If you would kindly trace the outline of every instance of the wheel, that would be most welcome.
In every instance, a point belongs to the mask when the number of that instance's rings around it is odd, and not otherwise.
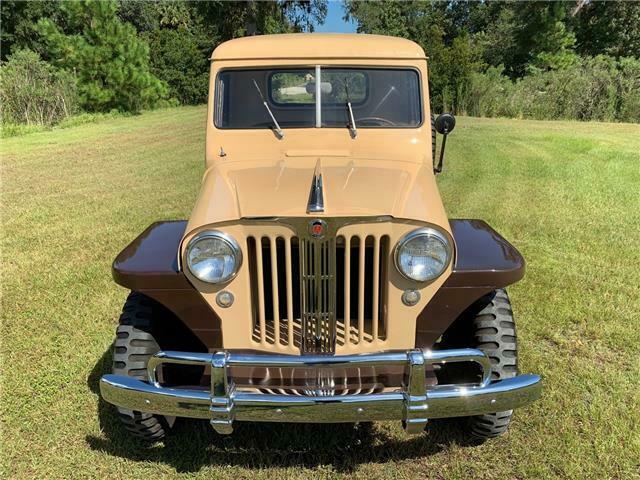
[[[440,348],[462,348],[467,347],[476,348],[486,353],[492,364],[491,377],[493,381],[517,376],[517,344],[516,329],[509,297],[504,289],[498,289],[481,298],[456,321],[443,337]],[[464,435],[477,442],[500,436],[506,432],[511,420],[513,410],[474,416],[465,418],[460,424]],[[460,364],[452,364],[449,370],[438,374],[439,381],[446,383],[458,381],[469,381],[469,369]]]
[[[128,297],[125,303],[120,317],[113,349],[113,373],[132,377],[143,380],[147,380],[147,365],[150,357],[160,350],[159,345],[153,335],[154,313],[154,302],[146,296],[133,291]],[[118,415],[125,428],[134,436],[145,441],[154,442],[162,439],[172,424],[174,419],[148,413],[118,408]]]
[[[483,298],[485,305],[473,318],[473,323],[474,346],[488,355],[492,365],[492,380],[498,380],[515,377],[517,373],[517,345],[516,328],[509,298],[506,290],[500,289]],[[505,433],[511,421],[513,410],[506,411],[469,417],[469,433],[481,440],[499,436]]]

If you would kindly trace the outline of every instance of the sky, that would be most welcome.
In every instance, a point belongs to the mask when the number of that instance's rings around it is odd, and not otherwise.
[[[324,24],[315,27],[315,32],[349,33],[355,33],[357,25],[353,22],[347,22],[343,20],[344,13],[342,1],[330,0],[328,3],[328,8],[326,20]]]

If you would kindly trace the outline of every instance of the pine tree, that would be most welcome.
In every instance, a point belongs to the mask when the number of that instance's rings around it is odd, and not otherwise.
[[[537,51],[531,61],[528,69],[533,72],[541,70],[556,70],[566,68],[575,63],[579,59],[574,51],[576,40],[575,35],[567,29],[565,24],[566,6],[560,3],[549,3],[539,10],[539,29],[532,38],[532,43]]]
[[[130,25],[121,22],[116,15],[117,4],[112,1],[102,1],[84,0],[79,2],[64,2],[61,7],[65,15],[65,28],[71,33],[67,33],[49,19],[41,19],[38,24],[38,30],[42,35],[53,63],[72,72],[77,76],[80,101],[85,109],[91,111],[108,111],[114,109],[131,112],[136,112],[143,108],[150,107],[166,96],[167,89],[165,84],[149,72],[149,49],[147,44],[137,36],[134,28]]]

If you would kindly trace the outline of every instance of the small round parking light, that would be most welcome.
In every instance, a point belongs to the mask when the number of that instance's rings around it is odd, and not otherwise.
[[[421,296],[419,291],[415,290],[405,290],[402,295],[402,301],[405,305],[409,306],[413,306],[417,304],[420,300]]]
[[[223,308],[227,308],[231,306],[233,304],[234,300],[234,296],[231,292],[224,290],[220,292],[219,292],[216,297],[216,302],[219,306]]]

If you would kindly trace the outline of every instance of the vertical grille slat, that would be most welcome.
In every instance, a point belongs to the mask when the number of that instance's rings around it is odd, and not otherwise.
[[[374,340],[378,340],[379,331],[379,327],[378,323],[379,319],[379,288],[377,288],[378,281],[380,277],[379,273],[380,243],[380,237],[374,237],[373,252],[373,257],[372,294],[372,335]]]
[[[271,272],[272,300],[273,309],[274,343],[280,343],[280,316],[279,299],[278,265],[277,258],[278,260],[277,251],[277,237],[271,237],[269,243],[270,250]]]
[[[264,279],[263,274],[264,276],[263,254],[262,249],[262,238],[258,237],[256,240],[256,257],[257,273],[258,307],[259,330],[260,334],[260,343],[265,344],[266,342],[266,327],[265,304]]]
[[[287,344],[292,345],[294,341],[294,325],[293,302],[292,271],[292,256],[291,247],[292,239],[288,236],[285,240],[285,264],[286,286],[287,308]]]
[[[390,254],[389,243],[390,242],[389,237],[385,235],[380,240],[379,249],[377,289],[378,293],[378,326],[379,324],[378,340],[386,340],[388,326],[387,325],[388,320],[387,315],[387,300],[388,278],[388,265],[387,260]]]
[[[349,232],[337,235],[335,230],[317,239],[308,233],[308,220],[303,226],[289,233],[280,232],[276,229],[265,229],[247,237],[247,252],[253,303],[253,340],[265,348],[292,352],[299,348],[304,353],[335,354],[337,348],[357,351],[358,346],[380,342],[385,342],[388,328],[386,314],[389,248],[389,237],[384,234],[364,234]]]
[[[344,324],[344,343],[346,344],[350,342],[351,334],[350,336],[351,324],[351,309],[350,302],[351,290],[350,286],[351,282],[351,236],[345,236],[344,239],[344,308],[343,320]]]

